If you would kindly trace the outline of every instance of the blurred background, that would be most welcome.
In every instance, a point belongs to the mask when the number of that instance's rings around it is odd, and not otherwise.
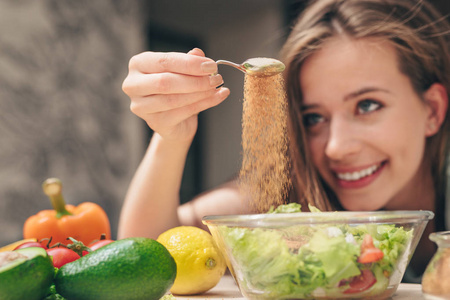
[[[179,51],[186,52],[195,47],[203,49],[209,58],[242,62],[248,58],[261,56],[278,58],[278,53],[287,35],[292,19],[303,7],[306,1],[298,0],[170,0],[114,0],[96,1],[82,0],[72,1],[50,0],[33,1],[19,0],[2,0],[0,6],[0,246],[21,239],[23,224],[28,217],[51,206],[40,185],[48,177],[58,177],[63,181],[66,202],[75,205],[88,201],[97,203],[103,207],[110,218],[113,235],[115,239],[120,210],[128,185],[148,144],[151,134],[145,123],[129,111],[129,99],[120,89],[128,71],[128,60],[134,55],[143,51]],[[241,123],[243,84],[244,74],[226,66],[220,66],[219,70],[232,93],[225,103],[199,115],[199,130],[189,154],[181,192],[181,202],[187,201],[195,195],[230,179],[239,171],[241,160]],[[441,9],[450,12],[450,0],[432,0]]]

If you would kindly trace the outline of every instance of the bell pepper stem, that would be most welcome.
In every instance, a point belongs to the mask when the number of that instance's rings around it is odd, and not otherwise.
[[[56,218],[60,218],[65,215],[72,215],[66,208],[64,199],[62,195],[62,184],[60,180],[56,178],[50,178],[45,180],[42,186],[44,192],[49,198],[53,207],[56,212]]]

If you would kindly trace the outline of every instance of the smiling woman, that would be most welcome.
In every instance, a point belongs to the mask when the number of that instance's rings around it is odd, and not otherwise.
[[[290,117],[289,123],[293,170],[294,200],[313,204],[323,209],[372,210],[430,210],[436,212],[436,220],[430,223],[412,262],[416,274],[421,274],[435,249],[427,237],[430,232],[445,229],[445,185],[447,181],[446,166],[448,160],[450,125],[448,102],[450,87],[449,25],[426,1],[404,0],[376,1],[372,0],[352,1],[323,0],[307,9],[294,28],[284,48],[284,57],[287,68],[286,77]]]
[[[322,210],[429,210],[436,213],[436,221],[430,222],[411,262],[412,271],[404,279],[408,281],[420,281],[420,277],[436,248],[428,239],[428,233],[445,229],[445,196],[449,147],[450,121],[448,105],[450,86],[450,59],[449,38],[450,28],[446,20],[428,2],[421,0],[318,0],[312,2],[298,18],[282,50],[282,59],[286,66],[284,77],[288,106],[287,131],[292,188],[285,202],[299,202],[305,208],[311,204]],[[138,108],[135,113],[143,118],[155,132],[147,153],[131,184],[122,212],[119,234],[123,236],[142,234],[155,236],[165,229],[179,224],[200,226],[203,215],[249,213],[248,201],[233,182],[201,195],[185,205],[179,205],[178,191],[186,155],[196,131],[198,113],[222,103],[230,93],[226,87],[215,88],[222,79],[218,74],[212,83],[210,75],[218,70],[201,49],[194,49],[187,53],[142,53],[131,60],[129,75],[124,82],[124,90]],[[182,89],[160,91],[161,78]],[[171,57],[172,64],[160,65],[161,58]],[[193,79],[198,84],[189,84]],[[162,109],[154,110],[155,105]]]

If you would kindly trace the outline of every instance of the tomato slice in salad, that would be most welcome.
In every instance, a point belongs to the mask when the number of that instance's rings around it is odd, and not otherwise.
[[[375,247],[373,243],[373,239],[370,235],[366,234],[363,239],[361,246],[361,253],[359,257],[358,258],[358,262],[363,264],[375,262],[380,260],[384,257],[384,253],[379,249]]]
[[[349,283],[349,288],[344,291],[345,294],[349,294],[362,292],[368,289],[376,283],[376,279],[374,275],[371,270],[366,269],[362,270],[361,269],[361,274],[357,276],[353,277],[353,278]]]
[[[383,258],[384,255],[382,251],[376,248],[371,248],[373,249],[367,249],[362,253],[361,254],[358,259],[358,262],[361,263],[365,264],[366,263],[370,263],[378,261]]]

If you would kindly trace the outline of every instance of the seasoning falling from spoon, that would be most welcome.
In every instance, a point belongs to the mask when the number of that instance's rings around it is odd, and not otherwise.
[[[285,65],[281,61],[271,58],[258,57],[256,58],[252,58],[248,59],[241,64],[237,64],[229,61],[223,60],[219,60],[215,62],[218,64],[222,64],[230,66],[240,70],[248,75],[259,77],[267,77],[277,75],[285,70]]]
[[[282,71],[285,67],[280,62],[269,59],[252,59],[243,63],[245,75],[244,82],[244,92],[242,122],[242,163],[238,179],[239,191],[252,212],[259,213],[267,212],[271,208],[287,202],[291,184],[290,177],[290,162],[288,152],[287,121],[287,102]]]

